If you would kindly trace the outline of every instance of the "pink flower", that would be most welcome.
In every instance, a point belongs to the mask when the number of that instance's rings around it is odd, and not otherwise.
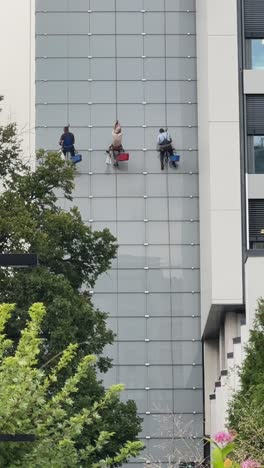
[[[218,432],[213,438],[214,441],[219,444],[225,445],[233,441],[234,437],[231,433],[222,431],[223,432]],[[259,467],[254,467],[245,466],[241,468],[257,468]]]
[[[241,468],[259,468],[261,467],[260,462],[259,464],[256,460],[250,459],[249,459],[245,460],[245,461],[241,463]]]

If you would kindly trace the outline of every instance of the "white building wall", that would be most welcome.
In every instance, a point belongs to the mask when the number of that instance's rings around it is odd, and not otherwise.
[[[35,123],[34,108],[35,104],[34,95],[34,58],[35,54],[34,49],[34,0],[1,0],[1,23],[0,32],[1,54],[0,93],[5,99],[2,105],[1,122],[7,123],[12,122],[17,122],[19,135],[22,141],[22,147],[24,155],[27,161],[31,155],[32,162],[34,158],[34,129]]]
[[[240,166],[239,119],[238,58],[236,0],[230,0],[220,1],[216,0],[197,0],[197,46],[198,68],[198,109],[199,123],[198,130],[199,142],[200,188],[201,282],[202,330],[204,331],[211,305],[242,304],[242,259],[241,236]]]

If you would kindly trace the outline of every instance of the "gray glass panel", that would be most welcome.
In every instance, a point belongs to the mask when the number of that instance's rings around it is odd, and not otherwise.
[[[135,103],[140,103],[144,100],[143,87],[143,82],[135,81],[125,81],[123,82],[121,81],[117,83],[117,92],[118,102],[121,103],[128,103],[132,102]]]
[[[149,34],[145,36],[144,41],[144,55],[151,57],[163,57],[165,54],[165,42],[164,37],[163,37],[159,35],[151,35]],[[158,19],[161,20],[161,18]]]
[[[153,389],[148,392],[149,400],[149,411],[159,414],[160,413],[166,414],[167,413],[171,413],[173,406],[173,398],[172,391],[170,390],[165,390]]]
[[[158,388],[156,389],[163,388],[172,388],[172,370],[171,366],[150,366],[148,370],[148,386],[151,388]]]
[[[91,107],[91,119],[92,125],[97,126],[106,126],[110,124],[115,121],[115,115],[116,117],[115,108],[116,107],[111,104],[93,104]]]
[[[146,320],[141,318],[131,318],[127,317],[129,318],[119,318],[118,321],[119,326],[118,335],[118,339],[121,340],[137,340],[144,341],[144,340],[146,336]]]
[[[140,126],[144,124],[144,106],[141,104],[119,104],[117,108],[118,115],[120,119],[121,122],[125,120],[126,125],[130,126]]]
[[[96,103],[114,103],[115,101],[115,81],[103,82],[98,81],[98,82],[93,81],[91,84],[91,102]]]
[[[118,222],[118,243],[123,244],[143,244],[145,241],[145,223],[143,222],[137,222],[133,223],[133,229],[131,229],[131,223],[125,222]]]
[[[106,345],[103,351],[103,355],[113,360],[113,364],[116,364],[118,359],[118,348],[117,343],[113,343],[112,345]],[[112,328],[109,323],[109,329],[113,329]]]
[[[133,0],[133,2],[130,1],[132,0],[116,0],[116,5],[117,11],[139,11],[144,8],[143,4],[144,0]]]
[[[147,289],[146,288],[145,271],[143,270],[121,270],[123,271],[119,271],[118,280],[118,291],[121,292],[142,292]],[[135,339],[139,339],[141,338],[137,338],[135,335]],[[121,336],[120,339],[122,339]]]
[[[189,174],[184,175],[182,174],[175,174],[171,175],[168,175],[168,182],[169,196],[171,197],[198,196],[198,176],[194,174],[189,175]]]
[[[124,364],[128,365],[132,364],[137,365],[144,365],[146,361],[146,343],[142,342],[136,342],[138,343],[132,342],[120,342],[119,345],[119,364],[124,365]]]
[[[53,1],[55,0],[36,0],[36,11],[41,10],[51,10],[49,11],[56,10],[67,10],[68,1],[66,0],[56,0],[56,2]]]
[[[102,199],[104,198],[95,198],[91,200],[92,212],[92,219],[101,221],[104,220],[108,220],[110,221],[116,219],[116,202],[114,198]]]
[[[91,179],[91,195],[95,196],[106,197],[114,197],[116,194],[116,179],[115,175],[98,175],[94,174]]]
[[[174,366],[173,368],[174,380],[174,388],[191,388],[195,387],[198,388],[202,388],[202,366]]]
[[[103,12],[105,13],[93,13],[91,14],[90,25],[91,25],[90,29],[91,33],[96,34],[114,34],[115,32],[115,14],[113,13],[107,13]]]
[[[172,246],[170,247],[171,255],[171,265],[174,267],[186,267],[184,268],[193,267],[198,267],[199,269],[199,246],[182,246],[176,245],[178,246]]]
[[[123,143],[125,147],[131,149],[129,150],[137,149],[141,150],[144,146],[144,132],[143,128],[125,128],[124,130],[124,134]]]
[[[189,13],[180,12],[180,13],[176,12],[174,13],[166,13],[166,30],[168,34],[176,34],[174,33],[181,34],[190,33],[195,34],[196,30],[195,25],[195,14],[191,12]]]
[[[65,82],[50,82],[52,83],[37,82],[36,85],[36,99],[38,103],[48,102],[57,103],[61,103],[66,102],[67,98],[67,83]]]
[[[156,12],[156,13],[147,12],[144,16],[144,32],[148,34],[164,34],[164,20],[162,20],[160,13]],[[152,9],[155,9],[155,6],[153,5]]]
[[[188,316],[194,315],[199,316],[200,314],[200,294],[184,293],[182,294],[171,294],[172,315],[177,316]]]
[[[37,115],[36,124],[39,125],[62,126],[64,121],[66,121],[66,118],[67,106],[63,105],[43,105],[39,104],[37,107]]]
[[[151,221],[166,220],[164,221],[168,220],[168,202],[166,198],[148,198],[146,201],[146,217]]]
[[[68,73],[69,79],[72,80],[86,80],[90,78],[91,71],[90,73],[91,66],[90,61],[88,58],[72,58],[67,61]]]
[[[163,317],[167,316],[169,317],[171,313],[171,298],[169,293],[151,293],[147,295],[147,314],[151,316],[163,316]]]
[[[73,103],[84,103],[84,102],[88,103],[90,100],[90,83],[86,82],[69,82],[68,86],[69,88],[69,101]],[[60,83],[59,86],[63,85],[65,83]],[[67,98],[64,100],[67,101]]]
[[[146,248],[147,256],[147,266],[151,268],[168,268],[170,263],[169,248],[169,246],[160,246],[162,245],[156,246],[150,245]]]
[[[200,328],[200,319],[196,317],[194,318],[190,318],[186,317],[182,318],[177,317],[173,317],[172,322],[172,335],[175,340],[190,340],[195,339],[199,340],[201,335]]]
[[[143,245],[141,246],[119,246],[118,251],[118,267],[121,268],[143,268],[146,266],[145,255],[145,249],[146,249]]]
[[[95,57],[115,57],[115,37],[114,35],[110,36],[111,35],[104,36],[97,35],[95,36],[91,36],[90,39],[90,54],[87,55],[91,55]]]
[[[145,98],[147,103],[164,103],[165,101],[165,89],[164,82],[162,81],[147,81],[145,84]]]
[[[98,279],[96,283],[95,290],[95,292],[116,292],[117,290],[117,272],[114,270],[108,272],[101,275]]]
[[[92,297],[92,301],[95,307],[104,312],[108,313],[113,316],[117,316],[117,294],[101,294],[97,293],[99,294],[94,294]]]
[[[146,313],[146,295],[143,293],[138,294],[134,293],[135,294],[131,294],[125,293],[127,294],[119,294],[118,297],[118,312],[119,316],[139,316],[143,317]]]
[[[130,197],[143,196],[145,193],[145,177],[144,175],[140,175],[122,174],[117,180],[117,195],[121,197]]]
[[[171,281],[172,291],[177,292],[184,292],[199,291],[200,287],[200,283],[199,272],[198,270],[186,270],[174,269],[176,270],[171,270]]]
[[[167,96],[168,102],[180,102],[178,103],[185,102],[197,102],[196,83],[192,81],[167,81],[166,85],[167,91]]]
[[[95,150],[99,150],[104,151],[108,148],[111,143],[112,139],[112,128],[110,127],[108,128],[92,128],[91,131],[91,139],[94,151]],[[104,156],[104,161],[105,159],[105,154],[101,156]]]
[[[119,382],[125,384],[127,389],[131,389],[136,388],[143,389],[145,388],[147,384],[147,380],[146,369],[144,366],[128,366],[130,367],[121,366],[119,369]]]
[[[164,342],[158,341],[156,342],[150,342],[148,345],[148,361],[152,364],[170,364],[172,360],[174,364],[187,364],[187,365],[195,363],[198,364],[202,364],[202,354],[201,343],[177,342]]]
[[[155,11],[164,11],[164,1],[162,0],[144,0],[144,6],[146,10]]]
[[[195,0],[165,0],[166,8],[166,10],[173,11],[185,11],[188,9],[194,11],[195,11]]]
[[[165,104],[148,104],[145,109],[145,121],[146,125],[155,126],[160,126],[160,122],[164,122],[165,120]]]
[[[134,400],[136,403],[139,414],[145,412],[147,407],[148,407],[148,393],[144,390],[132,390],[134,391],[129,390],[125,390],[121,393],[120,397],[121,401]],[[132,467],[135,467],[134,463]],[[142,464],[141,467],[142,468]]]
[[[65,80],[67,77],[67,63],[66,59],[42,59],[38,58],[40,59],[36,59],[36,80],[42,80],[46,79],[49,80]]]
[[[144,436],[159,437],[172,437],[173,431],[173,418],[169,417],[170,416],[164,417],[158,417],[155,415],[149,415],[146,419],[145,417],[142,427],[142,435]]]
[[[167,57],[189,57],[187,56],[196,57],[196,36],[176,35],[166,35],[166,49]]]
[[[139,12],[135,13],[117,13],[116,18],[117,30],[117,34],[141,34],[143,31],[143,15]]]
[[[164,270],[149,270],[147,273],[147,289],[151,292],[169,292],[170,290],[170,270],[162,269]]]
[[[130,35],[132,36],[126,35],[128,36],[116,36],[117,38],[117,56],[126,58],[127,57],[141,57],[143,54],[143,36],[141,35],[135,36],[137,35]]]
[[[88,175],[84,175],[79,176],[77,185],[76,183],[73,191],[73,196],[74,198],[79,197],[86,197],[86,202],[89,203],[88,194],[89,196],[90,188],[90,178]],[[74,199],[74,203],[76,204],[76,202]]]
[[[36,56],[39,57],[43,56],[52,57],[63,57],[67,56],[67,40],[66,36],[58,37],[56,39],[56,47],[54,47],[54,37],[42,36],[37,36],[36,39]]]
[[[199,223],[197,222],[175,222],[171,221],[170,224],[170,237],[171,243],[180,244],[199,243]]]
[[[143,63],[142,59],[131,58],[125,59],[127,58],[118,58],[117,61],[117,74],[118,80],[139,80],[143,78]]]
[[[129,168],[129,172],[131,173],[135,172],[134,173],[142,172],[146,170],[145,161],[145,155],[143,151],[134,151],[130,153]]]
[[[150,196],[160,196],[164,197],[167,196],[167,182],[166,177],[165,177],[158,175],[152,174],[148,174],[146,177],[146,185],[147,195]],[[157,158],[158,160],[158,156],[157,154]]]
[[[168,233],[168,223],[166,222],[148,222],[146,226],[146,241],[152,244],[162,244],[164,245],[168,244],[169,240]]]
[[[184,220],[197,219],[198,217],[198,199],[193,198],[193,199],[189,198],[181,199],[173,199],[169,199],[170,220]]]
[[[191,125],[193,126],[197,125],[197,106],[194,104],[185,104],[187,105],[179,104],[168,104],[167,107],[167,113],[168,125],[181,126],[187,126]]]
[[[197,413],[199,412],[203,412],[203,394],[201,390],[187,390],[183,391],[179,390],[176,390],[172,393],[174,393],[174,406],[175,412],[184,413],[196,411]]]
[[[121,221],[143,221],[145,217],[145,203],[144,199],[137,198],[131,199],[118,199],[117,202],[117,207],[118,219]]]
[[[114,11],[115,9],[115,0],[90,0],[90,8],[94,11]]]
[[[94,80],[101,80],[105,81],[114,80],[116,79],[115,60],[110,58],[93,58],[91,61],[91,78]]]
[[[166,69],[167,79],[170,80],[179,80],[196,79],[196,64],[195,59],[191,58],[190,59],[186,58],[167,58],[166,65]]]
[[[106,153],[103,151],[93,151],[91,154],[91,168],[92,172],[100,173],[108,175],[115,175],[115,169],[112,165],[110,166],[106,165],[105,160],[106,162]],[[100,193],[101,188],[97,186],[97,188],[99,192],[97,193]],[[115,187],[115,191],[110,193],[112,193],[116,194],[116,189]],[[108,147],[111,142],[111,140],[109,140],[108,145]],[[103,191],[105,189],[103,188],[102,188]]]
[[[164,468],[167,467],[168,456],[172,456],[177,453],[177,459],[198,462],[196,461],[204,459],[204,454],[203,449],[204,443],[203,441],[191,440],[187,434],[182,440],[168,439],[154,439],[149,441],[149,445],[152,457],[156,458],[163,463]],[[181,433],[183,432],[181,428]],[[174,430],[177,431],[177,429]]]
[[[145,78],[149,80],[164,80],[165,78],[165,59],[163,58],[147,58],[144,60],[144,64]]]
[[[73,57],[86,57],[91,54],[90,53],[90,38],[86,35],[81,36],[77,35],[78,36],[66,36],[66,40],[68,44],[68,48],[66,56]],[[57,40],[61,38],[56,38],[56,42],[58,41]],[[54,43],[54,37],[53,39],[53,45]]]
[[[71,104],[68,106],[69,112],[69,122],[70,120],[72,126],[86,126],[90,125],[91,122],[90,107],[88,104]],[[66,111],[67,107],[65,105],[64,116],[64,120],[66,117]]]

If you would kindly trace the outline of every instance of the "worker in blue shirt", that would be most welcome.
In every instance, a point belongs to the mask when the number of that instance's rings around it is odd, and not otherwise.
[[[67,153],[70,153],[72,158],[73,155],[74,157],[75,151],[74,145],[75,143],[75,138],[73,133],[69,132],[69,128],[67,125],[65,128],[64,126],[64,131],[60,138],[59,144],[62,146],[62,151],[65,156],[66,156]]]

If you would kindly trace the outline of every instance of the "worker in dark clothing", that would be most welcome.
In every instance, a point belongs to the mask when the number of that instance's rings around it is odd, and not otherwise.
[[[164,170],[164,161],[165,155],[166,153],[172,156],[173,154],[172,139],[167,130],[165,130],[161,128],[158,135],[157,140],[157,148],[160,153],[161,170]],[[172,166],[176,167],[176,165],[174,161]]]
[[[74,143],[75,145],[75,138],[73,133],[69,132],[69,127],[67,126],[65,127],[64,128],[64,132],[61,136],[59,143],[62,147],[62,151],[65,157],[69,152],[72,155],[70,156],[74,156],[75,152]]]

